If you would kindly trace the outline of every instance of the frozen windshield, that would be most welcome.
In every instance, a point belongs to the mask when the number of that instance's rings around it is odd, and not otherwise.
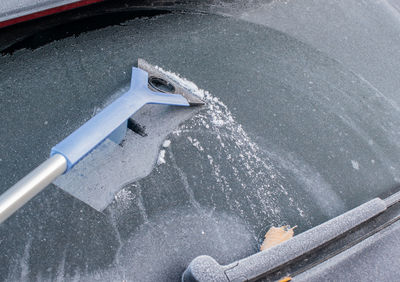
[[[221,264],[227,264],[256,252],[265,233],[272,224],[298,225],[299,233],[319,224],[393,188],[399,181],[399,136],[400,119],[398,91],[398,69],[393,65],[400,55],[392,50],[400,39],[371,32],[373,42],[363,45],[361,35],[355,34],[361,27],[350,26],[342,34],[348,38],[336,43],[341,34],[338,30],[323,37],[310,28],[337,28],[317,10],[310,13],[320,20],[322,27],[306,21],[294,20],[297,6],[277,2],[229,16],[198,13],[169,13],[155,17],[137,19],[53,42],[32,50],[22,49],[0,58],[0,187],[4,191],[48,157],[50,148],[78,127],[129,85],[132,66],[141,58],[194,82],[204,95],[206,105],[164,132],[144,109],[134,119],[156,135],[162,136],[155,145],[141,136],[140,145],[152,158],[138,158],[130,168],[130,180],[121,186],[112,203],[101,214],[52,184],[0,227],[0,280],[55,280],[59,278],[82,280],[120,280],[177,281],[189,262],[198,255],[211,255]],[[396,19],[387,7],[381,7],[376,13],[368,9],[391,32],[390,22]],[[146,162],[151,168],[138,179],[138,171]],[[347,6],[358,18],[366,9]],[[379,39],[387,46],[375,52],[373,48]],[[378,62],[369,69],[363,56]],[[358,19],[362,27],[373,25]],[[115,166],[125,166],[123,161]]]

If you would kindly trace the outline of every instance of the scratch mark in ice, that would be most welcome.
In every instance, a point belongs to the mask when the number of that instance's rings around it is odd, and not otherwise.
[[[175,158],[171,151],[170,155],[173,165],[173,167],[177,170],[179,175],[181,179],[185,190],[189,197],[189,200],[190,202],[196,209],[201,210],[201,206],[197,200],[195,198],[194,193],[188,182],[187,176],[186,175],[183,171],[177,164]]]

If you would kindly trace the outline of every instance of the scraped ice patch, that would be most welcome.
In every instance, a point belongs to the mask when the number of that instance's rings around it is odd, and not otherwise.
[[[170,146],[171,142],[170,140],[165,140],[163,143],[163,147],[166,148],[168,148]]]
[[[187,138],[192,145],[200,151],[204,151],[204,150],[200,143],[196,138],[193,138],[189,136]]]
[[[157,162],[158,165],[164,164],[166,163],[165,159],[165,155],[166,151],[165,150],[161,150],[159,153],[158,159]]]
[[[358,170],[359,170],[359,163],[357,161],[353,160],[351,160],[351,162],[353,169]]]
[[[213,194],[220,190],[229,209],[248,217],[252,214],[254,220],[258,221],[259,227],[266,221],[282,223],[280,221],[289,208],[293,210],[308,223],[310,209],[306,209],[309,205],[307,200],[302,201],[302,191],[306,192],[314,201],[322,214],[331,217],[345,211],[346,207],[343,201],[319,173],[287,152],[281,151],[279,156],[272,151],[262,148],[250,138],[241,124],[236,121],[232,113],[224,103],[217,97],[213,96],[210,92],[201,89],[191,82],[186,84],[186,79],[177,74],[166,71],[159,67],[157,68],[172,77],[180,84],[184,84],[193,93],[199,96],[206,102],[205,109],[197,114],[193,120],[180,126],[180,128],[172,133],[178,138],[186,137],[190,144],[196,148],[205,159],[211,168],[214,184],[209,184],[214,190],[208,193]],[[281,171],[289,171],[301,186],[301,190],[296,188],[287,189],[287,181]],[[199,126],[204,128],[199,133]],[[208,180],[210,175],[204,175]]]
[[[241,124],[237,122],[229,109],[219,98],[214,96],[209,92],[201,89],[178,74],[166,71],[159,67],[156,68],[174,79],[179,85],[183,85],[192,93],[202,98],[205,102],[204,110],[200,112],[191,120],[172,133],[178,138],[185,137],[192,146],[196,148],[211,168],[212,175],[195,176],[207,178],[207,184],[211,187],[209,192],[211,196],[219,192],[226,202],[218,204],[227,206],[231,211],[250,218],[252,222],[256,221],[259,228],[267,220],[271,222],[279,222],[286,209],[293,209],[304,218],[308,217],[298,200],[290,196],[285,186],[285,179],[275,167],[272,161],[249,136],[243,128]],[[199,127],[204,129],[199,131]]]
[[[126,208],[129,204],[130,202],[134,200],[135,197],[133,193],[129,190],[125,188],[121,190],[115,195],[115,200],[121,207]]]

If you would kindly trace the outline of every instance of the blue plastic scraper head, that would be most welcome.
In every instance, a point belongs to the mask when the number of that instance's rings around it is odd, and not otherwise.
[[[67,172],[56,179],[53,183],[73,196],[81,200],[97,210],[102,211],[110,204],[119,190],[126,184],[146,176],[151,172],[158,155],[159,147],[165,137],[181,123],[198,111],[194,108],[180,109],[148,105],[143,110],[145,114],[138,113],[134,119],[146,125],[147,137],[142,137],[127,128],[127,122],[130,117],[146,104],[159,104],[181,106],[199,105],[204,104],[198,97],[192,96],[189,90],[184,90],[177,80],[169,80],[168,75],[158,68],[154,67],[143,60],[139,60],[139,68],[133,67],[130,89],[122,95],[61,142],[52,148],[51,155],[60,154],[67,159]],[[149,77],[156,78],[173,85],[171,91],[178,92],[173,94],[153,91],[149,87]],[[123,146],[118,145],[124,139]]]

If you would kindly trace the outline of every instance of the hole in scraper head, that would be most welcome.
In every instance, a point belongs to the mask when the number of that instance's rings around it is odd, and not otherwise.
[[[164,79],[158,77],[152,76],[148,79],[149,88],[155,91],[158,91],[164,93],[175,93],[175,87],[169,82]],[[139,135],[143,137],[144,137],[148,136],[145,130],[145,126],[140,125],[140,124],[130,117],[128,120],[127,127],[134,132]]]
[[[165,80],[161,78],[155,77],[151,76],[153,77],[149,77],[148,82],[149,85],[153,90],[165,93],[175,93],[175,88],[172,84]]]

